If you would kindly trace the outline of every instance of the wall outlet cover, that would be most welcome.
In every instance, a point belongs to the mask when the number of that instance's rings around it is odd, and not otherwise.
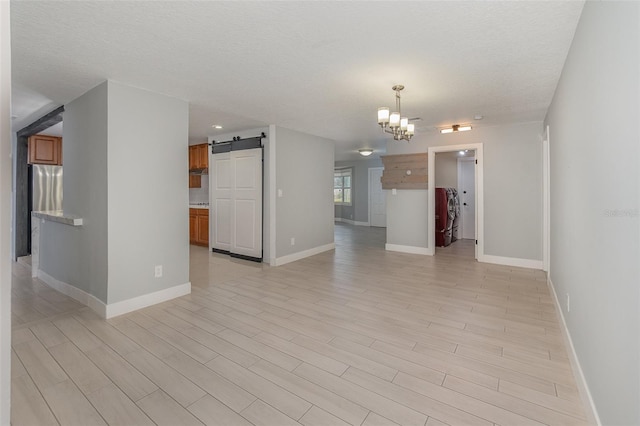
[[[156,265],[154,269],[154,272],[155,278],[159,278],[162,277],[163,273],[163,269],[162,265]]]

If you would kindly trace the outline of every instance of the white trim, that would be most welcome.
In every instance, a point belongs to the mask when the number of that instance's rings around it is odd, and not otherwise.
[[[306,250],[288,255],[274,259],[270,264],[273,266],[280,266],[289,263],[324,252],[329,251],[335,249],[335,243],[332,243]]]
[[[107,319],[124,314],[153,305],[186,295],[191,294],[191,282],[185,283],[165,289],[117,302],[106,305],[106,310],[104,318]]]
[[[371,176],[372,170],[384,170],[384,167],[369,167],[368,170],[368,178],[367,182],[368,190],[368,219],[367,226],[370,226],[371,220],[371,188],[370,184],[371,180]],[[386,192],[385,195],[385,227],[387,226],[386,215]]]
[[[426,255],[430,255],[429,249],[424,247],[409,246],[403,245],[390,244],[386,243],[385,246],[385,250],[390,251],[406,253],[413,254]]]
[[[38,278],[46,284],[58,291],[72,298],[90,308],[102,318],[107,319],[153,305],[182,296],[186,295],[191,293],[191,283],[189,282],[179,285],[111,304],[106,304],[94,296],[74,286],[56,279],[41,270],[38,270]]]
[[[100,317],[105,318],[107,308],[106,304],[94,296],[68,283],[60,281],[41,270],[37,270],[37,277],[46,284],[56,290],[70,297],[95,311]]]
[[[547,284],[552,295],[556,310],[560,318],[561,324],[561,329],[565,344],[569,349],[569,358],[573,373],[583,405],[587,408],[586,412],[589,423],[593,425],[602,425],[597,409],[594,402],[572,341],[558,297],[550,277],[548,277]]]
[[[360,226],[370,226],[370,223],[368,222],[354,221],[354,220],[337,217],[333,219],[336,222],[343,222],[351,225]]]
[[[470,144],[453,145],[430,147],[428,149],[428,180],[429,184],[428,195],[428,214],[427,227],[428,246],[426,250],[428,255],[435,255],[435,234],[433,231],[435,227],[435,188],[433,184],[435,181],[435,154],[439,152],[447,152],[465,150],[475,150],[475,160],[477,161],[475,181],[476,188],[475,195],[476,199],[475,206],[476,227],[475,231],[477,240],[475,258],[479,260],[484,256],[484,204],[483,181],[483,143],[472,143]]]
[[[507,257],[488,255],[483,255],[477,260],[480,262],[519,267],[535,269],[539,269],[542,270],[543,264],[541,260],[537,260],[517,258]]]

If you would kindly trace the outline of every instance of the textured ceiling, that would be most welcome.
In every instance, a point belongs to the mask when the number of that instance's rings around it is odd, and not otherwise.
[[[542,120],[553,94],[583,6],[582,1],[500,2],[163,2],[12,1],[11,8],[14,129],[17,130],[57,106],[67,103],[106,79],[110,79],[190,101],[190,141],[204,141],[208,135],[274,124],[335,140],[338,159],[346,159],[361,146],[384,149],[386,139],[375,123],[377,106],[394,106],[393,84],[403,83],[403,114],[423,119],[416,123],[417,133],[434,131],[435,127],[473,121],[473,115],[482,114],[486,119],[473,125],[481,126]],[[223,124],[224,130],[212,130],[211,124]]]

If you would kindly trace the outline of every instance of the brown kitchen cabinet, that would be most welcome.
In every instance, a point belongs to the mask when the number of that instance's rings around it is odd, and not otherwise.
[[[189,174],[189,188],[201,188],[201,180],[202,176],[200,175],[193,174]]]
[[[189,171],[200,170],[208,168],[208,144],[204,144],[192,145],[189,146]]]
[[[209,246],[209,209],[201,209],[189,208],[190,244],[205,246]]]
[[[62,138],[60,137],[45,135],[34,135],[28,138],[28,164],[62,165]]]

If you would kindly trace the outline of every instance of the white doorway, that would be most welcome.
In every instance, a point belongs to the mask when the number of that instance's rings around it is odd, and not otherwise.
[[[386,196],[385,192],[382,188],[381,178],[383,173],[384,167],[368,168],[369,176],[368,175],[369,184],[368,186],[369,190],[369,225],[375,227],[386,227]]]
[[[475,258],[480,261],[484,261],[484,251],[483,247],[484,232],[483,213],[484,209],[483,204],[483,143],[474,143],[472,144],[455,145],[432,147],[428,147],[428,180],[429,184],[428,195],[427,239],[428,243],[426,254],[431,255],[435,255],[435,164],[436,153],[445,152],[471,150],[475,151],[475,180],[474,184],[475,194],[475,234],[473,239],[475,240]]]
[[[460,211],[461,213],[459,231],[459,238],[466,239],[475,239],[476,218],[475,211],[475,157],[458,158],[458,195],[460,202]]]

